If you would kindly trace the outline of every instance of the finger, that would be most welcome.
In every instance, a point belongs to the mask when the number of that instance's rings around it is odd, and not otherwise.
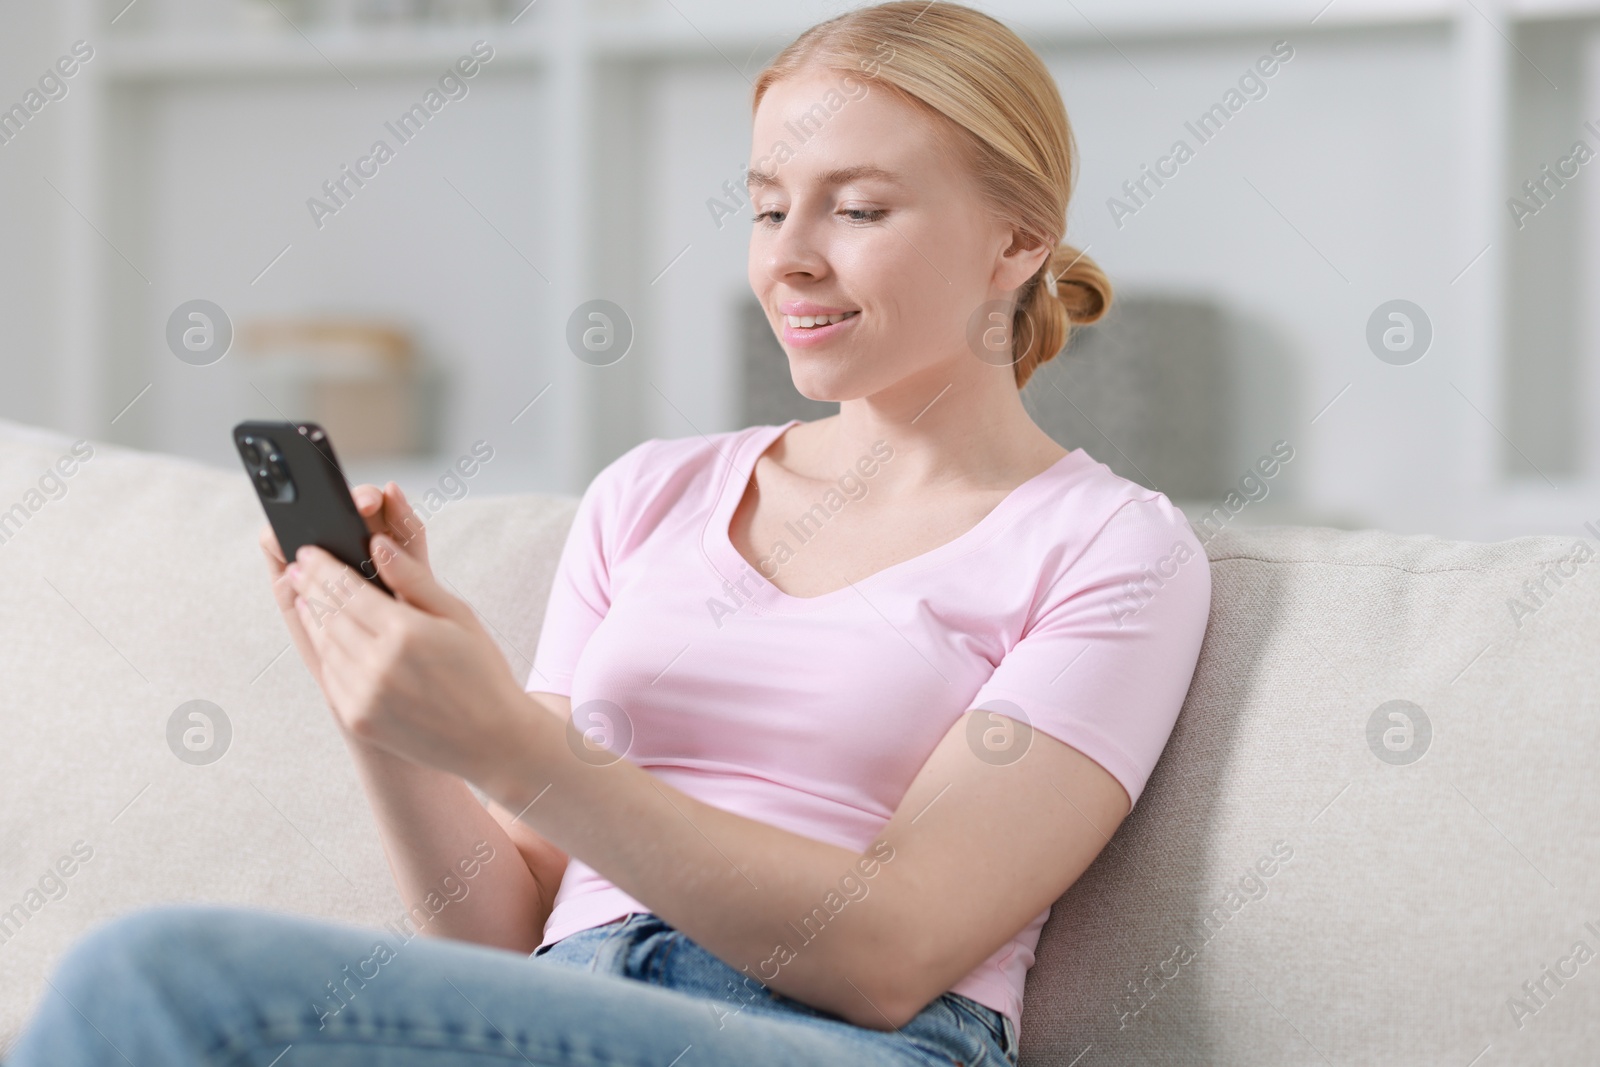
[[[391,480],[385,487],[385,510],[388,526],[387,533],[404,549],[426,562],[427,558],[426,528],[422,520],[403,493],[398,484]]]
[[[373,537],[373,561],[377,566],[379,575],[400,600],[429,614],[450,619],[469,626],[476,626],[476,620],[469,605],[444,588],[425,559],[420,559],[401,549],[384,534]]]
[[[275,601],[282,612],[292,612],[297,591],[292,577],[288,572],[287,568],[279,567],[272,581],[272,590]]]
[[[312,650],[316,667],[314,675],[328,700],[337,707],[350,708],[349,703],[339,703],[340,690],[347,697],[353,690],[354,682],[363,676],[354,673],[353,664],[368,662],[371,658],[370,643],[377,640],[359,625],[347,619],[341,619],[338,612],[329,610],[325,603],[314,597],[297,596],[292,613]],[[332,663],[341,664],[338,675],[333,677]]]
[[[349,715],[355,705],[358,678],[356,660],[340,646],[331,642],[326,645],[327,652],[320,661],[321,667],[321,687],[342,729],[350,731]]]
[[[313,679],[319,687],[323,687],[323,677],[321,653],[315,640],[307,633],[296,605],[296,595],[291,588],[288,599],[283,608],[286,626],[290,633],[291,641]]]
[[[385,629],[384,609],[387,603],[392,609],[392,602],[353,569],[324,550],[308,544],[297,553],[296,564],[289,572],[291,583],[301,597],[311,602],[315,624],[324,627],[346,620],[372,636]]]
[[[303,598],[296,590],[291,601],[289,610],[311,650],[315,660],[320,666],[324,664],[330,643],[327,628],[320,625],[315,598]]]
[[[271,585],[274,600],[283,617],[292,642],[315,679],[320,680],[320,667],[318,651],[311,638],[305,631],[296,609],[295,601],[298,594],[286,569],[276,565]]]
[[[328,608],[325,601],[319,603],[315,597],[297,595],[295,602],[295,615],[317,648],[320,663],[326,664],[330,656],[341,655],[352,657],[360,655],[364,650],[363,642],[373,640],[372,635],[359,626],[352,627],[332,625],[329,621],[338,613]]]
[[[262,528],[258,538],[260,547],[270,564],[275,564],[275,568],[279,573],[288,564],[277,538],[275,532],[269,523]]]
[[[351,567],[316,546],[305,546],[297,555],[297,560],[287,573],[298,595],[312,602],[314,620],[319,627],[325,628],[332,625],[353,625],[368,635],[375,635],[385,629],[381,613],[386,602],[392,606],[392,602]]]
[[[385,502],[384,492],[378,487],[369,483],[363,483],[352,488],[351,495],[366,524],[369,535],[382,531],[385,527],[385,519],[383,513]]]

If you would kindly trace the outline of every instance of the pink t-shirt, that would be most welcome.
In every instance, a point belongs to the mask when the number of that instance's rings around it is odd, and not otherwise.
[[[970,708],[1021,709],[1033,728],[1077,748],[1113,774],[1135,803],[1164,747],[1190,684],[1209,614],[1210,576],[1206,554],[1181,512],[1163,495],[1125,479],[1077,448],[1013,491],[972,529],[946,544],[820,597],[792,597],[774,586],[733,548],[727,529],[759,455],[798,420],[700,437],[646,440],[599,472],[582,497],[560,559],[526,689],[570,696],[580,727],[599,726],[607,746],[701,802],[857,852],[868,850],[941,737]],[[541,944],[648,907],[572,856]],[[1025,979],[1048,907],[952,989],[1019,1021]],[[811,511],[790,523],[785,541],[798,554],[808,533],[870,488],[890,448],[880,444],[878,456],[865,455]],[[591,701],[611,701],[624,716],[584,717]]]

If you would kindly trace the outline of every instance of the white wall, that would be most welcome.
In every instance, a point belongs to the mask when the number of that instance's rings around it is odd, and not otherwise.
[[[727,199],[721,185],[728,180],[741,187],[750,151],[750,87],[726,64],[685,64],[662,70],[646,103],[650,145],[646,155],[655,162],[655,179],[648,191],[651,223],[639,264],[646,269],[648,319],[656,328],[654,374],[661,396],[651,389],[653,427],[666,437],[736,428],[737,337],[732,309],[751,295],[746,268],[751,211],[744,205],[718,227],[705,202],[712,197]],[[687,246],[690,250],[659,281],[647,282]]]
[[[1083,165],[1068,228],[1124,290],[1172,290],[1209,296],[1240,317],[1256,320],[1282,345],[1268,357],[1286,363],[1299,391],[1286,411],[1267,409],[1248,378],[1240,383],[1249,420],[1235,465],[1240,471],[1282,437],[1299,453],[1287,472],[1311,508],[1397,529],[1428,530],[1457,493],[1448,424],[1460,399],[1446,383],[1455,335],[1450,279],[1474,254],[1452,235],[1453,205],[1446,196],[1454,157],[1449,126],[1437,117],[1450,111],[1451,71],[1447,36],[1436,29],[1287,36],[1294,55],[1266,82],[1267,95],[1247,103],[1209,143],[1201,144],[1185,127],[1222,96],[1275,39],[1264,33],[1200,42],[1122,46],[1126,58],[1102,48],[1050,56],[1075,126]],[[1432,352],[1416,365],[1398,368],[1377,361],[1366,347],[1365,322],[1376,305],[1400,296],[1428,309],[1436,330]],[[1107,199],[1127,200],[1121,188],[1181,138],[1196,146],[1195,156],[1118,228]],[[1314,423],[1310,421],[1349,383],[1351,387]]]
[[[56,375],[52,356],[58,341],[54,327],[59,296],[59,235],[64,207],[44,179],[62,183],[60,151],[63,112],[82,103],[70,92],[64,100],[47,105],[16,139],[0,147],[0,250],[0,325],[0,417],[41,425],[54,425],[58,420]],[[0,0],[0,107],[10,108],[72,42],[58,25],[57,6],[25,0]]]

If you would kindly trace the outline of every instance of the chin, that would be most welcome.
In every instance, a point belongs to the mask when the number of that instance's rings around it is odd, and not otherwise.
[[[807,399],[818,402],[840,402],[853,398],[848,394],[819,387],[807,386],[803,387],[796,382],[796,390]]]
[[[807,399],[819,402],[840,402],[863,395],[847,388],[835,377],[804,370],[796,374],[794,364],[791,360],[791,380],[797,391]]]

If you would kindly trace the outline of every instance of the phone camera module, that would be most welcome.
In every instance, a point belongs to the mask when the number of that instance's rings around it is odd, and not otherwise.
[[[239,446],[247,468],[263,501],[273,503],[287,503],[297,499],[296,487],[287,469],[282,462],[283,458],[275,443],[269,439],[248,436],[240,439]]]

